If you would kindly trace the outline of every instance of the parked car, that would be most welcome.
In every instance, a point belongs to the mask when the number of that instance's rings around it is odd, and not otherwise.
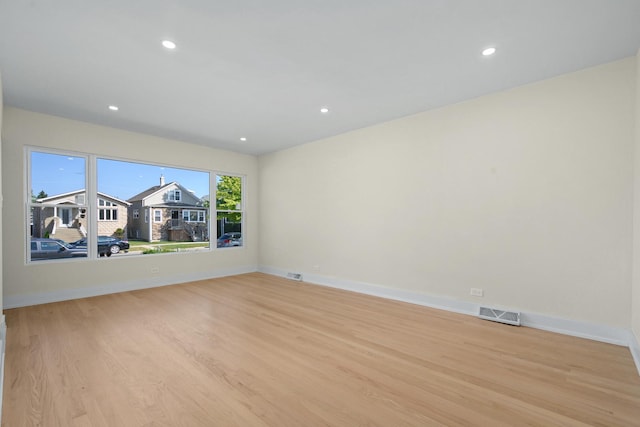
[[[242,246],[242,234],[239,232],[228,232],[230,233],[225,233],[220,236],[217,241],[217,248],[223,247],[227,247]]]
[[[58,239],[38,238],[31,238],[31,260],[37,260],[56,259],[78,257],[86,257],[87,255],[86,247],[83,249],[79,248],[75,248],[63,241]]]
[[[106,236],[98,236],[98,252],[100,256],[105,256],[109,257],[113,254],[117,254],[121,251],[128,252],[130,245],[128,241],[112,237]],[[77,241],[70,243],[70,246],[76,249],[84,249],[86,252],[87,246],[86,237]]]

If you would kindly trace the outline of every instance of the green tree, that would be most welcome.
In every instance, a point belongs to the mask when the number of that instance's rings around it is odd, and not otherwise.
[[[241,213],[237,211],[242,209],[242,181],[241,177],[232,176],[228,176],[220,176],[217,181],[216,198],[216,208],[218,212],[217,219],[222,221],[225,217],[227,222],[239,223],[242,219]]]
[[[48,197],[48,194],[43,190],[41,190],[36,196],[34,193],[32,188],[31,191],[31,201],[34,202],[38,199]]]

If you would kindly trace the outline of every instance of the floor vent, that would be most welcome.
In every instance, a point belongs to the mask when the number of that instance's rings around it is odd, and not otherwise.
[[[496,309],[485,307],[480,307],[479,312],[479,317],[483,319],[507,324],[511,325],[520,326],[520,313],[516,312],[504,311]]]
[[[302,281],[302,274],[298,273],[287,272],[286,278],[297,281]]]

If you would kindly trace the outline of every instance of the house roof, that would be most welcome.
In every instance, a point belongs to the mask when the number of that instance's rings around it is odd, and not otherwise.
[[[177,182],[174,181],[164,185],[159,185],[153,186],[147,189],[142,192],[135,195],[128,199],[130,203],[138,201],[143,201],[153,196],[170,187],[174,186],[181,190],[183,194],[191,194],[195,199],[201,200],[197,196]],[[154,205],[155,206],[177,206],[192,207],[195,205],[179,202],[175,202],[177,203]]]
[[[173,184],[175,184],[175,182],[171,182],[162,186],[160,185],[153,186],[129,198],[128,201],[131,202],[139,201],[143,200],[152,195],[158,192],[162,189],[167,187]]]
[[[45,203],[49,202],[53,200],[62,198],[78,194],[86,193],[86,189],[80,189],[73,191],[59,194],[42,198],[36,199],[36,201],[41,203]],[[101,192],[97,192],[97,195],[102,198],[111,200],[130,207],[131,203],[113,196]]]

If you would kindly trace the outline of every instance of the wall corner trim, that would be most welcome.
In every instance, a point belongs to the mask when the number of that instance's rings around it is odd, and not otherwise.
[[[631,333],[630,342],[629,348],[631,352],[633,358],[639,375],[640,375],[640,344],[635,334]]]

